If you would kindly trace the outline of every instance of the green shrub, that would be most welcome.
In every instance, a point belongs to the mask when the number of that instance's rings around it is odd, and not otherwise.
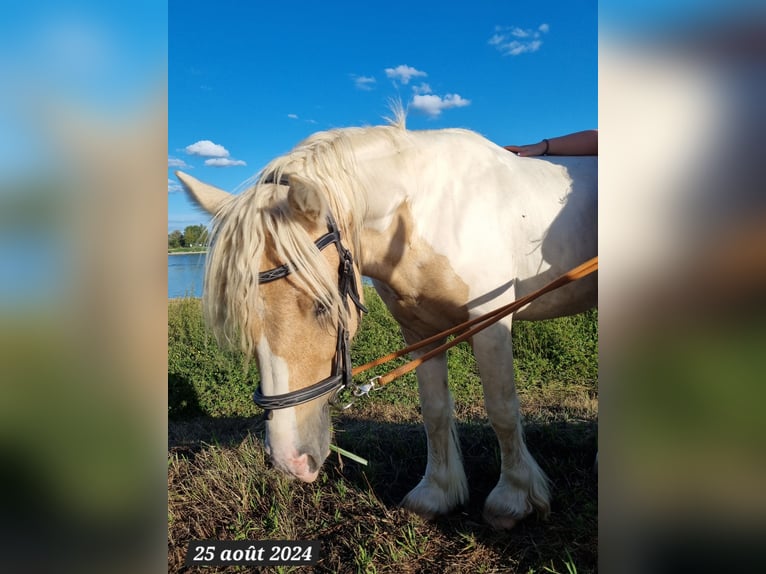
[[[168,306],[168,401],[169,417],[176,419],[204,414],[212,416],[249,416],[259,412],[251,400],[257,373],[253,367],[249,376],[245,371],[242,353],[221,349],[204,325],[200,300],[191,298],[171,299]]]
[[[596,308],[574,316],[535,322],[519,321],[514,322],[513,330],[514,344],[514,368],[519,386],[536,386],[552,381],[567,383],[572,382],[588,382],[594,384],[598,376],[598,317]]]
[[[250,400],[257,381],[257,369],[253,366],[246,374],[242,354],[220,349],[203,324],[200,299],[185,298],[168,301],[168,390],[169,416],[174,419],[202,415],[217,416],[251,416],[261,412]],[[549,383],[564,384],[576,382],[595,386],[598,370],[597,342],[597,310],[575,316],[539,322],[514,322],[514,370],[520,388],[541,386]],[[352,345],[352,361],[354,365],[361,365],[405,346],[399,327],[373,288],[365,285],[365,303],[369,311]],[[449,382],[457,400],[473,400],[482,393],[477,367],[469,345],[462,343],[448,352]],[[386,392],[376,395],[376,400],[413,403],[417,401],[417,385],[414,371],[385,388]],[[366,378],[389,371],[407,360],[402,358],[372,370]]]

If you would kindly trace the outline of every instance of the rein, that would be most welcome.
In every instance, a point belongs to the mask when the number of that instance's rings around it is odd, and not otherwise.
[[[437,342],[448,336],[466,329],[463,333],[397,368],[383,375],[372,378],[368,383],[358,386],[354,392],[355,396],[367,395],[371,391],[377,387],[381,387],[413,370],[426,361],[444,352],[448,349],[470,338],[474,335],[543,295],[567,284],[585,277],[598,270],[598,256],[593,258],[567,272],[535,291],[502,307],[470,320],[464,322],[411,345],[353,369],[352,376],[356,376],[370,369]]]

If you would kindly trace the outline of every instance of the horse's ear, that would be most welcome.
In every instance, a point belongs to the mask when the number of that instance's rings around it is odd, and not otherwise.
[[[313,223],[318,223],[325,220],[327,209],[326,201],[313,182],[296,175],[291,174],[288,178],[289,185],[288,198],[288,203],[291,209],[297,214]]]
[[[202,182],[191,176],[180,171],[176,171],[175,174],[181,182],[188,194],[199,206],[212,215],[216,214],[225,201],[231,197],[231,194],[213,186]]]

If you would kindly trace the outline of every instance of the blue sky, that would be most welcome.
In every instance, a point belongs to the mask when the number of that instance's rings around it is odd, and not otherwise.
[[[172,173],[177,168],[231,192],[271,160],[315,132],[344,126],[383,124],[391,98],[400,98],[409,110],[407,124],[410,129],[469,128],[500,144],[523,143],[582,129],[597,128],[597,2],[557,1],[538,3],[482,0],[466,3],[424,1],[352,2],[249,2],[225,0],[216,3],[172,0],[169,4],[168,230],[182,229],[186,226],[210,220],[187,199]]]

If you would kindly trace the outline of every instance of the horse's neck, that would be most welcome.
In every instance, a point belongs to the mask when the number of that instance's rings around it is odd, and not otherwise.
[[[401,267],[404,263],[401,251],[413,251],[415,241],[434,225],[450,225],[455,222],[445,220],[442,209],[446,195],[453,194],[449,201],[464,201],[468,198],[458,198],[476,171],[471,157],[487,165],[498,161],[489,143],[478,135],[457,130],[440,130],[427,132],[409,132],[393,144],[382,142],[367,148],[357,157],[358,177],[365,195],[366,212],[362,227],[362,266],[365,273],[374,278],[378,272],[390,275],[390,267]],[[429,216],[417,219],[415,212]],[[420,259],[412,264],[423,264]]]
[[[437,254],[422,238],[423,226],[431,223],[416,220],[412,205],[420,200],[419,196],[426,189],[435,196],[441,192],[439,184],[426,186],[423,181],[428,181],[427,166],[432,166],[434,162],[429,160],[428,152],[404,148],[392,150],[378,150],[359,162],[362,187],[366,194],[366,215],[362,225],[362,252],[360,257],[362,272],[368,276],[386,283],[401,295],[408,292],[414,295],[424,289],[427,281],[444,284],[448,283],[448,278],[434,276],[442,262],[443,256]]]
[[[387,275],[386,267],[395,263],[396,257],[391,254],[392,245],[407,241],[413,232],[412,222],[402,214],[402,210],[409,200],[411,193],[401,175],[407,171],[401,157],[390,153],[379,155],[360,163],[363,168],[359,176],[361,180],[360,188],[366,192],[365,202],[366,206],[365,218],[362,223],[362,244],[361,264],[363,273],[371,277],[380,279],[382,275]]]

